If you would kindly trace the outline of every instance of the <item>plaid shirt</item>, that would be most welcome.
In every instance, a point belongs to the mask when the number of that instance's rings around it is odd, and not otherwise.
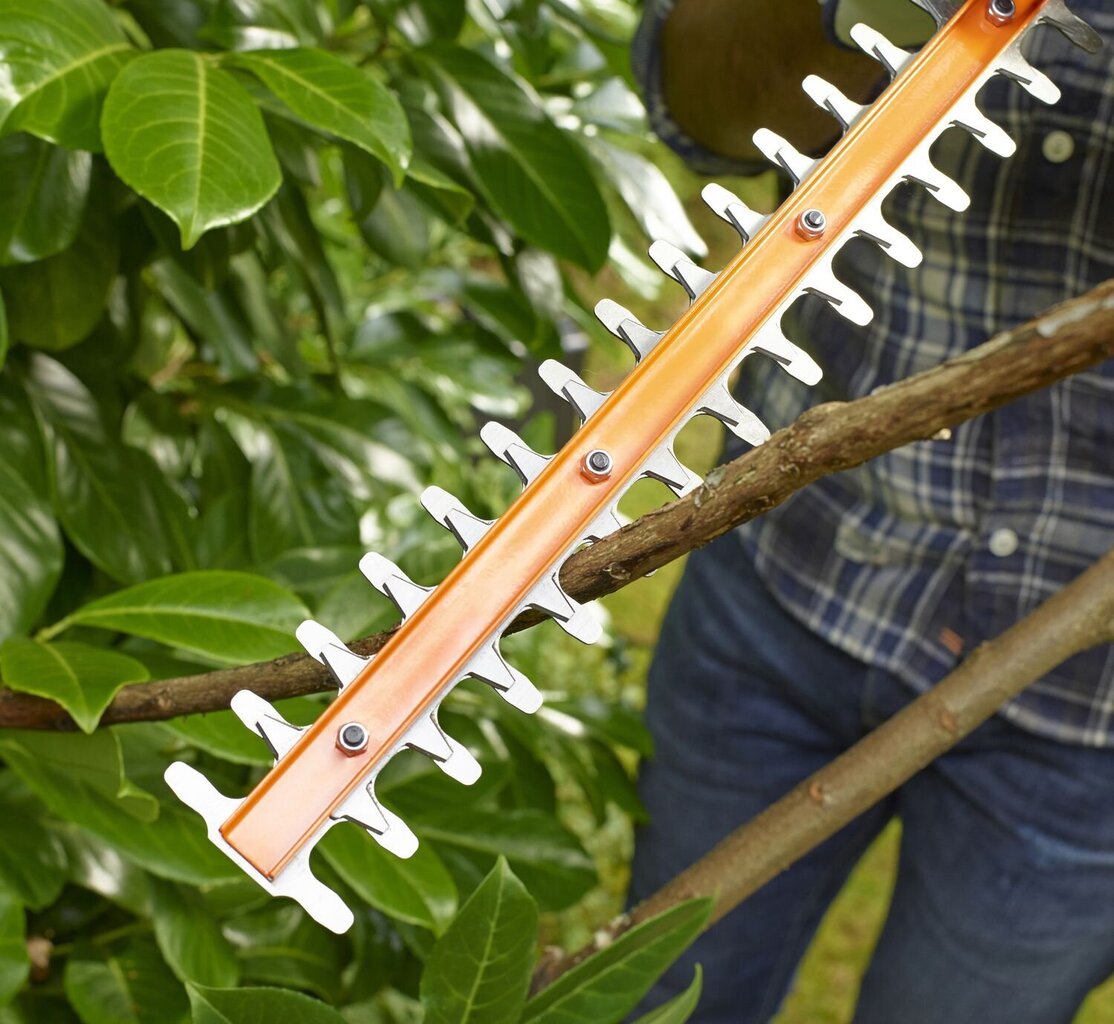
[[[776,599],[820,635],[857,658],[895,673],[917,690],[927,688],[954,668],[968,650],[1006,630],[1114,545],[1114,360],[1109,362],[956,428],[949,439],[910,444],[854,470],[818,481],[781,507],[740,529],[741,538]],[[958,129],[947,133],[934,150],[935,162],[973,197],[969,211],[954,215],[920,187],[902,186],[887,203],[887,217],[922,247],[926,261],[910,272],[867,243],[852,243],[836,262],[837,273],[872,304],[877,316],[867,329],[851,326],[818,300],[802,300],[786,323],[790,335],[810,348],[826,372],[818,388],[806,389],[765,361],[749,360],[739,396],[776,430],[813,404],[862,396],[878,387],[934,366],[1114,275],[1114,6],[1107,0],[1074,0],[1072,7],[1104,36],[1107,48],[1095,57],[1074,48],[1052,28],[1037,28],[1027,45],[1029,57],[1064,89],[1060,104],[1047,108],[1014,84],[997,77],[981,93],[981,106],[1019,142],[1015,157],[1002,161]],[[1107,646],[1078,655],[1039,681],[1002,711],[1024,729],[1066,742],[1096,746],[1114,745],[1114,648]],[[652,116],[662,110],[654,41],[665,12],[651,3],[635,49]],[[660,119],[668,141],[689,156],[695,145]]]

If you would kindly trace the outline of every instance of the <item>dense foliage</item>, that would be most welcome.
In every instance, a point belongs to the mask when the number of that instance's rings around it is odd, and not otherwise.
[[[551,417],[530,417],[521,366],[594,329],[570,277],[611,262],[638,279],[630,247],[643,231],[701,247],[663,176],[637,149],[643,113],[626,80],[632,8],[612,0],[116,0],[6,0],[0,10],[0,668],[5,686],[57,700],[81,727],[77,734],[0,733],[0,1022],[353,1022],[618,1021],[699,926],[702,907],[685,907],[632,933],[529,1002],[539,916],[574,905],[597,881],[593,860],[569,826],[569,805],[587,834],[615,808],[639,812],[627,768],[647,741],[636,716],[615,699],[612,659],[541,630],[510,645],[517,662],[549,693],[540,722],[520,716],[478,686],[461,688],[442,720],[481,757],[483,779],[465,792],[416,754],[395,759],[378,790],[424,840],[413,860],[397,861],[352,826],[333,830],[314,865],[358,909],[355,930],[341,938],[322,931],[289,902],[270,900],[206,842],[200,820],[174,802],[160,776],[170,759],[192,760],[228,794],[244,793],[268,763],[263,744],[226,713],[97,730],[98,718],[120,686],[290,653],[295,625],[310,612],[347,638],[389,625],[393,615],[355,571],[363,549],[383,551],[423,582],[435,582],[458,555],[454,540],[421,512],[414,495],[435,481],[491,517],[513,496],[513,475],[478,452],[476,417],[510,419],[542,448],[553,443]],[[281,708],[292,721],[311,721],[322,701],[303,697]],[[694,993],[653,1020],[683,1021]]]

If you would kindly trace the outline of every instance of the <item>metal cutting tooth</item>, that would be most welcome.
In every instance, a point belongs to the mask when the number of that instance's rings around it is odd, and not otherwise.
[[[841,315],[854,324],[864,326],[872,321],[874,314],[869,304],[859,294],[837,279],[829,263],[814,266],[807,275],[804,291],[824,299]]]
[[[404,744],[429,756],[446,775],[465,785],[472,785],[481,776],[481,765],[467,748],[444,732],[433,713],[417,720],[407,731],[404,737]]]
[[[828,111],[840,124],[844,130],[848,129],[866,107],[851,100],[838,88],[817,75],[809,75],[803,81],[802,86],[805,92],[820,108]]]
[[[654,331],[644,326],[629,310],[610,299],[603,299],[598,302],[594,309],[595,315],[606,328],[629,347],[637,360],[643,359],[664,336],[664,332]]]
[[[716,278],[716,274],[698,266],[678,246],[663,240],[657,240],[652,243],[649,249],[649,254],[651,258],[663,272],[682,285],[691,300],[698,298]]]
[[[979,109],[974,99],[970,99],[958,109],[952,112],[951,124],[964,129],[974,136],[983,146],[1000,157],[1007,158],[1015,154],[1017,148],[1016,143],[1002,127],[994,122]]]
[[[494,455],[513,467],[525,487],[542,472],[551,459],[534,451],[512,430],[494,421],[489,421],[480,429],[480,437]]]
[[[783,137],[766,128],[761,128],[754,133],[753,142],[770,162],[780,166],[792,179],[795,185],[800,185],[818,162],[802,154]]]
[[[526,713],[535,713],[543,703],[541,694],[530,680],[507,662],[498,649],[497,643],[482,648],[473,655],[467,666],[467,674],[473,676],[494,687],[508,704]]]
[[[270,749],[276,761],[283,757],[294,745],[304,732],[304,728],[296,726],[286,720],[274,707],[271,703],[249,690],[244,689],[237,692],[230,701],[230,707],[244,725],[262,738]]]
[[[1061,96],[1061,91],[1049,77],[1032,66],[1022,55],[1016,44],[1004,52],[995,68],[996,72],[1016,82],[1037,99],[1047,104],[1056,104]]]
[[[787,338],[778,323],[771,321],[761,328],[757,336],[749,347],[777,360],[786,371],[806,385],[815,385],[822,377],[822,370],[812,357]]]
[[[358,655],[349,649],[333,632],[313,619],[302,621],[295,633],[298,640],[310,656],[328,668],[341,690],[353,681],[364,671],[371,659]]]
[[[744,407],[732,397],[725,382],[719,381],[701,397],[696,407],[696,412],[713,416],[721,422],[737,436],[748,443],[756,446],[765,442],[770,436],[769,430],[754,413]]]
[[[398,816],[382,805],[375,797],[370,784],[357,787],[332,813],[332,819],[350,821],[363,827],[381,847],[403,859],[407,859],[415,853],[419,845],[417,837],[406,823]]]
[[[701,195],[705,202],[714,213],[734,227],[745,244],[762,228],[768,217],[753,210],[733,193],[717,183],[708,183],[702,190]]]
[[[165,771],[164,780],[181,801],[201,816],[205,823],[209,840],[270,895],[288,897],[299,903],[311,918],[331,931],[340,934],[348,930],[354,922],[354,915],[338,894],[319,881],[312,873],[309,866],[310,844],[305,845],[274,879],[265,878],[223,839],[220,828],[243,801],[225,797],[198,771],[184,762],[173,762]]]
[[[594,541],[601,539],[617,531],[627,524],[630,520],[625,517],[614,507],[609,507],[600,512],[584,531],[583,540]]]
[[[853,41],[868,55],[880,62],[887,70],[891,77],[895,77],[913,59],[914,54],[895,45],[874,29],[864,23],[858,23],[851,28],[849,33]]]
[[[484,536],[494,523],[480,518],[471,513],[460,500],[440,487],[430,486],[425,489],[420,496],[419,501],[430,515],[439,523],[447,528],[456,538],[466,553]]]
[[[558,582],[557,573],[541,579],[530,591],[524,599],[524,605],[539,609],[550,616],[570,635],[586,644],[596,643],[602,634],[602,628],[598,618],[588,606],[577,603],[568,596]]]
[[[435,589],[421,586],[413,582],[397,565],[378,553],[370,552],[362,557],[359,563],[360,571],[375,588],[392,600],[405,619],[414,613]]]
[[[555,360],[549,358],[540,365],[538,373],[542,380],[558,397],[562,397],[572,405],[583,423],[606,401],[607,395],[590,388],[574,371]]]
[[[930,191],[935,198],[945,206],[957,212],[964,212],[970,205],[970,197],[958,183],[935,167],[925,153],[913,160],[906,170],[904,176],[906,181],[921,185]]]
[[[700,486],[703,481],[699,476],[683,465],[669,447],[660,447],[642,465],[642,474],[658,481],[671,489],[679,498],[690,493]]]
[[[1053,26],[1065,35],[1071,42],[1092,54],[1099,52],[1103,46],[1102,36],[1083,20],[1071,12],[1064,0],[1049,0],[1038,18],[1038,24],[1048,24]]]
[[[923,254],[913,241],[886,221],[879,207],[865,209],[856,217],[854,232],[857,236],[871,241],[878,245],[892,258],[900,264],[908,268],[916,268],[923,260]]]

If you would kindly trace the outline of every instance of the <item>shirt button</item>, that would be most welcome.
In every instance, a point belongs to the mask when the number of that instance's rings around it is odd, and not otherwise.
[[[1050,163],[1059,164],[1066,162],[1073,156],[1075,149],[1075,142],[1073,138],[1068,132],[1061,130],[1055,130],[1048,133],[1043,139],[1042,148],[1043,155]]]
[[[1001,558],[1007,557],[1015,553],[1019,546],[1019,538],[1013,530],[1006,528],[1001,528],[994,531],[990,536],[988,546],[991,553],[995,556]]]

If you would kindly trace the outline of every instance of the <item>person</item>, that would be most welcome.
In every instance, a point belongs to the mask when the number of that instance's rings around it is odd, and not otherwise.
[[[636,835],[630,898],[639,901],[957,666],[966,652],[1002,632],[1102,555],[1114,541],[1114,363],[1109,362],[956,428],[949,437],[913,444],[811,485],[777,509],[692,555],[665,620],[649,676],[647,718],[657,748],[639,778],[650,821]],[[701,937],[659,981],[644,1004],[655,1006],[688,986],[698,961],[706,979],[694,1023],[751,1024],[774,1017],[825,911],[870,843],[895,815],[902,823],[898,872],[888,916],[858,994],[855,1024],[1055,1024],[1070,1021],[1089,991],[1114,971],[1114,651],[1108,646],[1079,655],[1046,676],[948,754],[774,880]],[[1018,142],[1017,154],[1004,162],[959,128],[946,133],[933,149],[934,162],[973,197],[965,215],[946,210],[922,187],[902,185],[885,205],[886,216],[924,250],[923,266],[907,271],[868,242],[852,242],[836,262],[837,273],[875,308],[867,329],[847,324],[820,301],[801,300],[788,333],[815,355],[826,377],[810,390],[758,357],[745,364],[739,395],[775,430],[815,403],[853,398],[933,366],[1114,275],[1114,7],[1105,0],[1073,0],[1072,9],[1104,36],[1105,50],[1090,56],[1047,26],[1032,31],[1025,51],[1064,91],[1060,104],[1047,107],[1001,76],[980,93],[980,106]],[[649,0],[635,41],[634,62],[654,129],[695,168],[711,173],[746,173],[753,168],[752,131],[768,125],[808,152],[830,142],[835,125],[797,99],[804,74],[818,72],[861,100],[877,89],[878,65],[837,46],[849,21],[859,16],[901,45],[926,37],[923,11],[889,0],[791,0]]]

